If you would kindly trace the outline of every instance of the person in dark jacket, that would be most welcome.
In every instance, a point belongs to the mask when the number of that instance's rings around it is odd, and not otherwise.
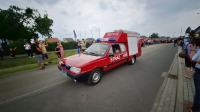
[[[200,39],[199,42],[196,43],[196,53],[193,55],[192,60],[192,61],[196,62],[195,67],[195,72],[193,76],[195,89],[195,94],[193,103],[192,112],[200,112]]]

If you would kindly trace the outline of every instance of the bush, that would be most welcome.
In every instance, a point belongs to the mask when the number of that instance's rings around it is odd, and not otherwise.
[[[8,46],[8,47],[14,49],[12,48],[16,48],[16,54],[24,54],[25,53],[24,44],[26,44],[22,41],[16,41],[14,42],[10,42]]]
[[[46,47],[47,51],[55,51],[55,49],[57,45],[57,43],[48,43],[48,47],[47,48]]]
[[[76,49],[76,42],[74,41],[70,42],[66,42],[68,43],[62,42],[62,47],[63,45],[64,50],[75,49]],[[57,43],[48,43],[48,45],[47,50],[50,51],[55,51],[55,49],[57,45]]]
[[[23,41],[19,41],[9,42],[9,48],[16,48],[16,54],[25,54],[26,53],[25,50],[24,46],[25,42],[22,40]],[[70,42],[68,42],[66,43],[62,42],[62,43],[64,50],[76,49],[76,42],[74,41]],[[55,49],[57,45],[57,43],[48,43],[47,51],[55,51]],[[9,55],[9,52],[7,51],[5,51],[5,55]]]
[[[74,41],[70,42],[68,42],[66,43],[62,42],[62,44],[65,50],[74,49],[76,49],[76,42]]]

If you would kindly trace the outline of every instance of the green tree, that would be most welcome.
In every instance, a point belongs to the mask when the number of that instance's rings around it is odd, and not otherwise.
[[[17,40],[28,39],[28,40],[34,37],[37,37],[37,33],[39,33],[42,35],[47,36],[51,36],[52,32],[51,26],[53,25],[53,20],[49,18],[47,14],[46,14],[42,17],[37,10],[29,8],[23,9],[16,6],[11,6],[6,10],[0,9],[0,39],[4,40],[8,39],[9,40]]]
[[[35,24],[36,22],[35,27],[35,31],[37,31],[42,35],[50,37],[52,32],[53,32],[51,28],[50,27],[52,26],[53,22],[53,20],[48,18],[48,15],[46,14],[45,13],[44,17],[39,16],[39,17],[35,19]]]
[[[150,36],[150,38],[159,38],[159,34],[157,33],[152,33]]]

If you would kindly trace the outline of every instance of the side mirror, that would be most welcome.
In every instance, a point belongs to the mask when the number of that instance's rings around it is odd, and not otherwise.
[[[114,57],[114,54],[109,54],[109,57]]]

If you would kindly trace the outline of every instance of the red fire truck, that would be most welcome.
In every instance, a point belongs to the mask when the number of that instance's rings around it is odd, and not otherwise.
[[[107,71],[125,63],[128,63],[132,65],[136,63],[136,58],[140,56],[141,56],[142,51],[141,50],[141,45],[143,41],[140,37],[139,33],[135,32],[125,31],[120,30],[120,31],[109,32],[105,34],[103,38],[101,38],[97,39],[96,43],[94,43],[87,49],[83,53],[74,55],[60,60],[58,66],[59,70],[63,72],[65,76],[69,77],[76,81],[83,78],[87,80],[88,84],[94,85],[100,82],[101,79],[103,75],[103,73]]]

